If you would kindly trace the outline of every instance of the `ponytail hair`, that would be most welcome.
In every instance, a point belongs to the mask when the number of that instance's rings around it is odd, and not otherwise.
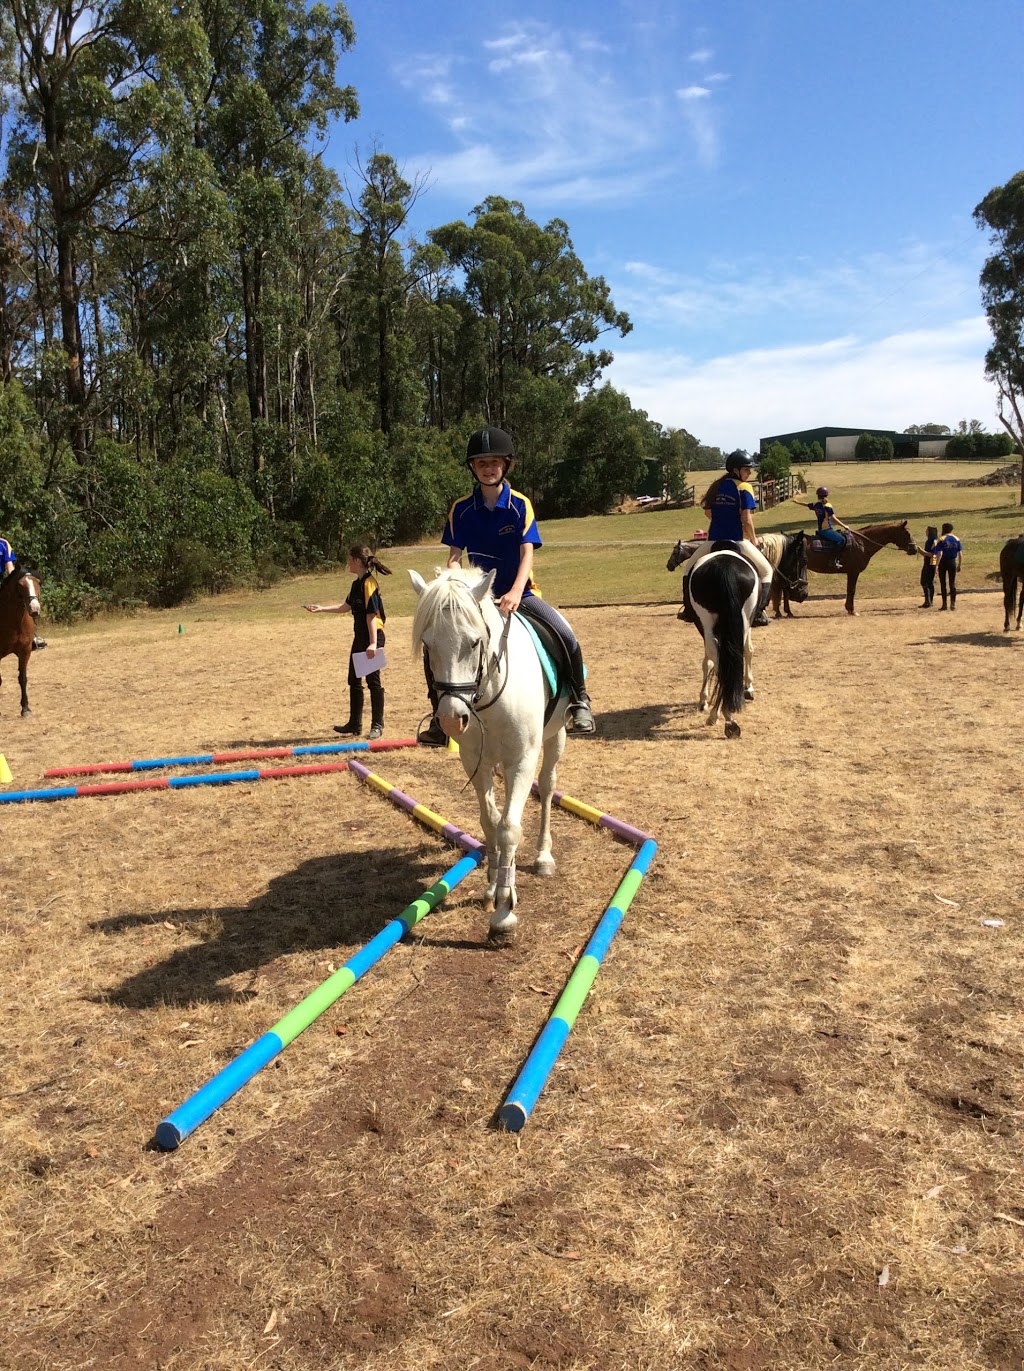
[[[375,574],[386,575],[392,574],[389,568],[382,563],[367,545],[352,545],[349,550],[349,555],[363,563],[367,569]]]

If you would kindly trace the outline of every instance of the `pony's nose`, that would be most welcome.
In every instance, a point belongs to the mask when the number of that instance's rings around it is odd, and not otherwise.
[[[40,601],[36,598],[32,597],[29,603],[29,612],[33,618],[37,617],[41,609]]]
[[[443,731],[449,736],[461,736],[465,731],[470,717],[468,709],[464,702],[456,697],[445,696],[438,710],[438,720]]]

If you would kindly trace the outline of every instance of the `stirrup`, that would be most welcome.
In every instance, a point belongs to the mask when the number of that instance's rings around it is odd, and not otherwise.
[[[432,716],[427,726],[419,730],[417,734],[417,743],[429,747],[447,747],[448,739],[436,718]]]
[[[576,702],[569,705],[568,712],[571,723],[571,733],[592,734],[596,731],[596,723],[594,719],[590,704],[586,702]]]

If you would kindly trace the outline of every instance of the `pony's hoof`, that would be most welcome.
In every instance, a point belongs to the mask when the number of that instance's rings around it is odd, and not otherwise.
[[[755,697],[753,688],[749,688],[744,690],[744,699],[747,701],[753,701]]]
[[[550,877],[556,875],[556,865],[553,858],[548,854],[538,856],[534,864],[534,873],[539,876],[544,877]]]
[[[26,708],[21,711],[21,718],[29,718],[33,717],[32,712],[29,708]]]
[[[734,720],[729,720],[725,726],[725,737],[728,739],[734,739],[741,736],[741,726]]]
[[[518,920],[516,914],[510,910],[503,914],[495,914],[491,919],[489,929],[489,937],[493,939],[508,939],[512,937]]]

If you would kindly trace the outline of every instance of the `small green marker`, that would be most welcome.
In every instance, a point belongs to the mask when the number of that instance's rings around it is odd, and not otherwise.
[[[184,625],[179,623],[178,630],[179,635],[183,634],[184,630],[183,626]]]

